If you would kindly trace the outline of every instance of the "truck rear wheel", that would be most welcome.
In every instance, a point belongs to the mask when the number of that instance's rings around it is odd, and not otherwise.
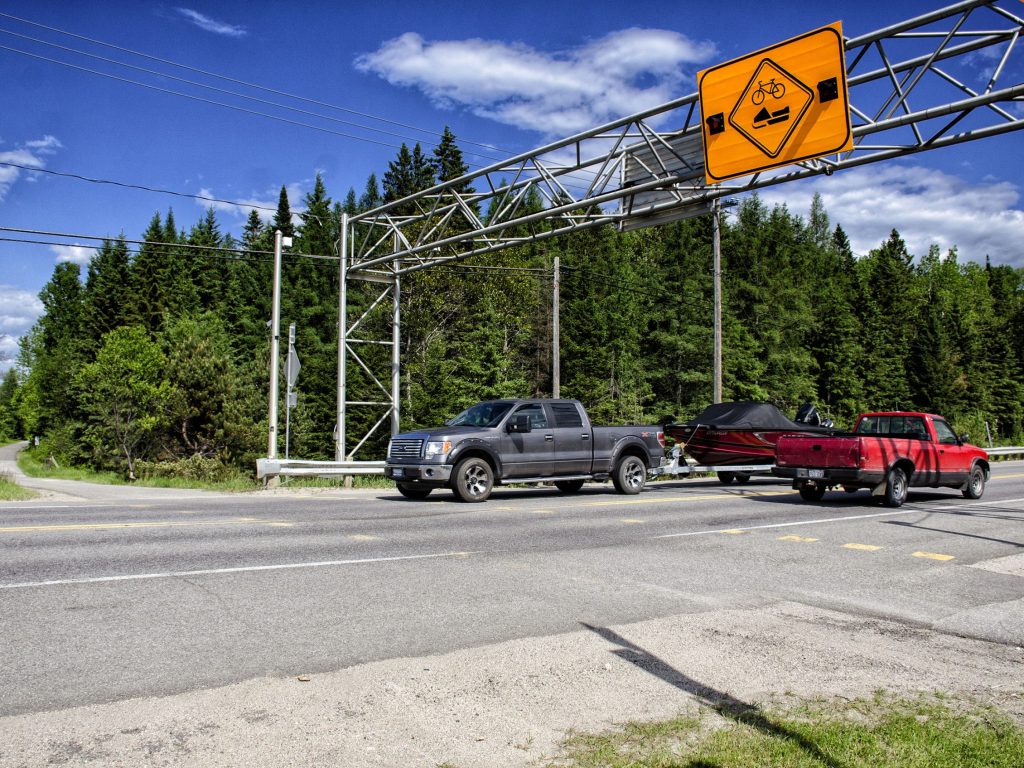
[[[638,494],[644,487],[646,480],[646,466],[642,460],[632,455],[627,455],[620,460],[612,475],[613,483],[618,492],[630,495]]]
[[[972,468],[966,485],[963,490],[962,493],[965,498],[976,500],[981,498],[984,492],[985,486],[985,471],[979,464],[975,464]]]
[[[486,500],[490,495],[493,488],[493,472],[489,464],[481,458],[472,457],[462,460],[457,464],[453,473],[451,483],[454,494],[460,500],[464,502],[481,502]]]
[[[888,474],[884,499],[885,505],[892,508],[900,508],[908,496],[908,485],[906,473],[900,467],[893,467]]]
[[[799,491],[801,498],[806,501],[814,502],[821,501],[826,491],[825,486],[813,483],[809,483],[800,486]]]
[[[430,494],[432,489],[419,487],[405,483],[397,483],[397,489],[400,494],[409,499],[414,500],[421,500],[426,498]]]
[[[555,485],[557,489],[563,493],[576,493],[584,486],[584,480],[578,479],[574,480],[555,481],[554,485]]]

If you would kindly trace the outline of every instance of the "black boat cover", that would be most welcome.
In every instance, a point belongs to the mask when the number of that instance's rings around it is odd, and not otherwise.
[[[786,430],[827,432],[828,428],[793,421],[771,404],[751,401],[713,403],[693,419],[681,423],[687,426],[705,426],[722,429]]]

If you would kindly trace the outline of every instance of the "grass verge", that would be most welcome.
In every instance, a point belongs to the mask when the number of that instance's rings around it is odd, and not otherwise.
[[[1021,722],[989,706],[937,695],[902,698],[879,692],[873,699],[804,701],[779,707],[730,709],[726,705],[660,723],[629,723],[613,732],[595,735],[575,734],[565,742],[561,756],[547,768],[740,768],[759,766],[778,768],[1019,768],[1024,765],[1024,729]]]
[[[30,490],[22,487],[13,482],[5,475],[0,474],[0,501],[18,501],[36,498],[37,494]]]

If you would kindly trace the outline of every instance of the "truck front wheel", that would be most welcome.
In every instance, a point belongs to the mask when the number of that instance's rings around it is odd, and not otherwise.
[[[627,455],[620,460],[612,476],[614,486],[618,492],[630,495],[638,494],[645,486],[647,468],[642,460],[632,455]]]
[[[895,467],[888,473],[884,501],[885,505],[892,508],[900,508],[908,496],[908,485],[906,473],[900,467]]]
[[[968,499],[976,500],[981,498],[984,492],[985,486],[985,472],[982,466],[975,464],[972,468],[966,485],[962,492],[963,496]]]
[[[466,502],[481,502],[486,500],[490,495],[493,488],[493,472],[489,464],[481,458],[471,457],[461,461],[456,465],[452,478],[452,486],[455,496],[460,500]]]

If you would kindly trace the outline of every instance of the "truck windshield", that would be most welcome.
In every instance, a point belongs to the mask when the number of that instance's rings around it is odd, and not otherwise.
[[[448,422],[448,426],[462,426],[495,427],[507,413],[513,404],[509,402],[494,401],[479,403],[462,412]]]

